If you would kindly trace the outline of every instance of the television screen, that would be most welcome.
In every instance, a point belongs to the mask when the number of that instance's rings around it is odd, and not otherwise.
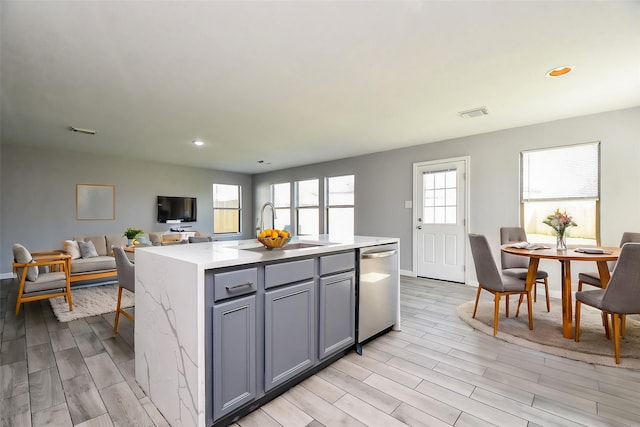
[[[157,221],[163,223],[170,221],[193,222],[197,221],[197,205],[195,197],[183,197],[157,196]]]

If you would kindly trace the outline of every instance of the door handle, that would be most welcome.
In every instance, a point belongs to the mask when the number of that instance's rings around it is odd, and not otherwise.
[[[387,257],[397,254],[397,250],[392,250],[366,253],[362,254],[362,259],[380,258]]]
[[[419,225],[415,227],[419,230],[423,229],[422,228],[422,225]]]

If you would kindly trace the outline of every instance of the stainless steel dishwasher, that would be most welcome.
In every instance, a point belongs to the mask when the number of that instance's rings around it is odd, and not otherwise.
[[[397,322],[399,301],[399,275],[398,244],[387,244],[362,248],[359,252],[359,273],[358,302],[357,311],[358,315],[356,349],[358,354],[362,354],[362,344],[366,341],[389,329]]]

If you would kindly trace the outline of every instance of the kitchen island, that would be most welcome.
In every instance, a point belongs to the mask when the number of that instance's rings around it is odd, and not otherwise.
[[[137,382],[172,426],[196,426],[223,425],[247,412],[340,357],[355,345],[355,316],[358,258],[360,249],[399,243],[397,238],[354,236],[345,238],[323,235],[310,238],[294,238],[285,248],[267,251],[255,240],[232,241],[143,248],[136,249],[135,369]],[[395,297],[396,317],[394,330],[400,327],[399,298]]]

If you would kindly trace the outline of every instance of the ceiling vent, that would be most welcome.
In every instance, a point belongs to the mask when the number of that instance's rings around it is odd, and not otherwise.
[[[488,111],[486,107],[479,107],[481,108],[477,108],[457,113],[463,118],[473,118],[488,115]]]

